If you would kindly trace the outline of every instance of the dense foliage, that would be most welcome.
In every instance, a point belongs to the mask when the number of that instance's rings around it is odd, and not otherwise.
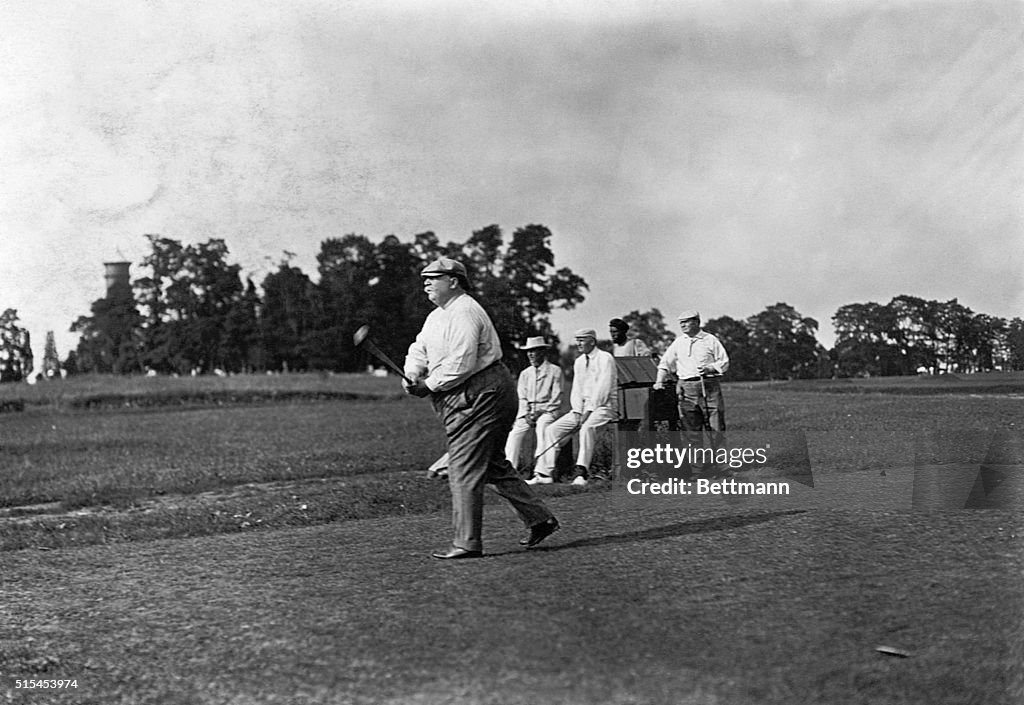
[[[552,233],[543,225],[528,225],[516,230],[507,244],[497,224],[474,232],[466,242],[441,244],[432,232],[420,233],[408,243],[391,234],[378,243],[356,234],[324,240],[317,256],[318,269],[316,281],[292,263],[289,252],[260,285],[242,280],[239,266],[228,262],[228,248],[222,239],[190,246],[158,235],[147,235],[152,251],[141,263],[148,274],[134,281],[134,287],[114,286],[92,305],[91,315],[79,317],[71,329],[82,334],[78,347],[67,359],[71,371],[126,373],[152,370],[161,373],[322,370],[351,371],[363,369],[369,361],[352,343],[352,334],[360,325],[369,324],[376,344],[399,361],[432,307],[422,290],[419,273],[427,263],[445,254],[465,263],[473,286],[494,320],[512,360],[514,344],[532,335],[545,335],[557,341],[548,316],[556,309],[571,309],[583,301],[587,283],[568,268],[557,268],[550,244]]]
[[[838,376],[901,375],[923,372],[977,372],[995,369],[1024,370],[1024,321],[1017,317],[1011,321],[974,312],[953,299],[944,303],[901,294],[885,305],[873,302],[849,304],[840,308],[832,318],[837,336],[833,354]]]
[[[551,246],[552,231],[540,224],[520,227],[507,242],[499,226],[491,225],[474,232],[464,243],[441,243],[433,232],[419,233],[406,243],[392,234],[375,243],[363,235],[350,234],[321,241],[315,277],[293,265],[291,252],[259,283],[242,279],[240,267],[228,261],[229,250],[222,239],[190,246],[158,235],[147,235],[152,251],[141,263],[146,273],[132,285],[114,286],[71,326],[82,337],[64,364],[69,372],[136,373],[152,370],[161,373],[324,370],[356,371],[373,362],[352,345],[352,332],[367,323],[378,346],[399,362],[431,307],[422,290],[419,273],[426,263],[445,254],[465,263],[477,295],[494,320],[510,360],[521,361],[511,346],[529,336],[541,334],[558,343],[549,315],[556,309],[572,309],[583,301],[588,284],[570,269],[556,266]],[[730,379],[743,380],[855,377],[1024,369],[1024,321],[1003,319],[974,312],[954,300],[939,303],[901,294],[887,304],[855,303],[842,306],[832,318],[836,333],[835,347],[828,351],[817,341],[818,323],[781,301],[743,320],[725,316],[704,321],[704,328],[720,338],[731,356]],[[15,325],[16,313],[7,311],[3,325],[3,379],[22,379],[32,368],[26,333]],[[676,327],[657,308],[621,315],[655,352],[663,352],[675,337]],[[571,350],[562,362],[571,362]]]
[[[0,382],[13,382],[20,381],[30,375],[33,369],[33,358],[29,332],[17,324],[19,320],[16,309],[6,309],[0,316]]]
[[[818,321],[803,316],[787,303],[777,303],[742,321],[727,316],[706,320],[703,327],[721,340],[730,357],[730,380],[764,380],[911,375],[921,373],[969,373],[996,370],[1024,370],[1024,321],[1018,318],[1007,320],[975,313],[955,300],[944,302],[930,301],[903,295],[884,306],[876,303],[852,304],[841,307],[833,318],[837,338],[833,350],[827,350],[817,341]],[[642,313],[636,310],[622,316],[634,333],[658,353],[663,352],[675,336],[658,308]]]

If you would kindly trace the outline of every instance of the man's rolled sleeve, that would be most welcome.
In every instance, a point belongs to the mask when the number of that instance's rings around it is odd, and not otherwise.
[[[716,371],[717,375],[723,375],[729,368],[729,359],[724,347],[716,338],[712,347],[713,359],[711,367]]]
[[[658,368],[669,373],[674,373],[678,354],[676,350],[676,344],[673,342],[666,351],[659,362]]]

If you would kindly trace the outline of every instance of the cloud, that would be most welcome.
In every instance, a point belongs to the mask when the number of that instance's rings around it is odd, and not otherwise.
[[[336,4],[313,0],[291,3],[131,5],[101,1],[69,8],[55,1],[25,12],[5,5],[0,77],[12,97],[0,110],[0,148],[9,167],[0,176],[0,308],[14,302],[41,342],[46,328],[63,329],[102,294],[102,260],[141,260],[148,231],[191,242],[220,236],[250,273],[288,249],[311,274],[321,239],[350,232],[407,237],[427,229],[457,241],[490,222],[510,231],[529,222],[551,226],[558,260],[584,275],[593,287],[587,304],[559,318],[568,329],[638,308],[673,311],[685,302],[713,314],[744,318],[780,300],[823,323],[842,304],[905,293],[961,300],[980,311],[1005,316],[1024,309],[1021,202],[1021,5],[1014,3],[655,3],[589,2]]]

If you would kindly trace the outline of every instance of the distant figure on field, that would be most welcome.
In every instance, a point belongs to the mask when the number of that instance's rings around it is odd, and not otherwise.
[[[629,338],[627,335],[629,331],[629,324],[620,318],[612,318],[609,323],[609,331],[612,342],[612,353],[614,357],[650,356],[651,352],[647,345],[637,337]]]
[[[481,305],[467,293],[470,287],[465,266],[454,260],[443,256],[425,267],[421,273],[424,291],[436,308],[428,315],[419,334],[408,349],[404,372],[410,381],[402,381],[407,394],[429,398],[435,412],[444,425],[448,446],[448,478],[451,495],[454,535],[451,547],[431,554],[443,560],[473,558],[483,555],[482,532],[485,484],[491,484],[510,504],[531,533],[519,542],[528,547],[535,546],[559,528],[558,521],[504,457],[504,447],[517,410],[515,386],[511,376],[501,361],[502,353],[497,331]]]
[[[591,465],[599,428],[617,419],[617,369],[612,354],[596,348],[597,338],[596,330],[591,328],[575,331],[575,342],[579,355],[574,363],[574,377],[570,396],[571,411],[552,423],[547,428],[543,448],[551,448],[538,461],[534,477],[529,482],[533,484],[547,484],[553,482],[555,450],[570,438],[575,432],[579,432],[579,450],[574,471],[573,485],[586,486],[590,480],[603,480],[607,478],[591,474]]]
[[[679,314],[679,321],[682,332],[667,349],[658,366],[657,378],[653,386],[655,390],[663,389],[666,378],[671,374],[676,375],[680,419],[684,431],[691,437],[700,437],[705,429],[714,432],[726,431],[725,407],[719,378],[728,370],[729,360],[725,349],[715,336],[701,329],[699,312],[689,308]]]
[[[529,338],[519,349],[524,350],[530,363],[519,375],[517,389],[519,404],[518,411],[505,447],[505,455],[515,468],[521,471],[520,460],[524,442],[531,430],[535,430],[537,444],[535,453],[542,451],[544,435],[548,426],[557,416],[562,400],[562,370],[547,360],[546,356],[550,347],[542,336]]]

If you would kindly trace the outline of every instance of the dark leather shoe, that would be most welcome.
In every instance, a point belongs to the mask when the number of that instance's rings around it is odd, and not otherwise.
[[[451,559],[478,558],[483,556],[482,551],[474,551],[453,546],[444,551],[436,551],[432,553],[432,557],[444,560]]]
[[[560,524],[556,518],[552,518],[542,523],[534,525],[530,529],[530,535],[520,540],[520,544],[528,547],[532,547],[537,545],[560,528]]]

